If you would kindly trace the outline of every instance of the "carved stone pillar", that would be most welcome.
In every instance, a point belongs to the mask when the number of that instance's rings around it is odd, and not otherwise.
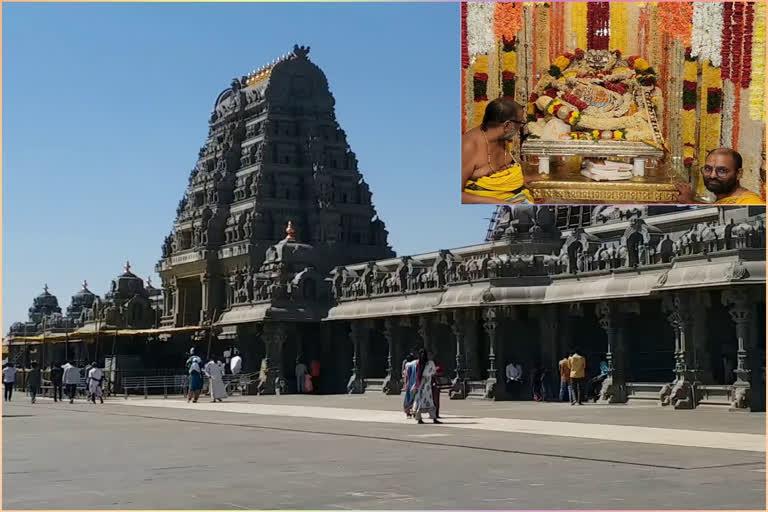
[[[259,394],[279,394],[285,391],[286,387],[286,382],[282,375],[283,361],[283,347],[287,338],[287,334],[285,326],[279,323],[268,323],[264,325],[263,336],[265,347],[265,357],[262,363],[266,368],[266,377],[259,387]]]
[[[205,273],[200,276],[201,290],[201,299],[200,324],[208,323],[209,319],[210,296],[211,282],[210,277],[208,273]]]
[[[675,379],[671,387],[665,389],[661,397],[662,405],[672,405],[676,409],[691,409],[696,407],[696,400],[694,383],[696,370],[693,366],[691,345],[688,340],[692,321],[689,296],[681,294],[676,294],[664,298],[664,308],[668,313],[667,318],[675,334],[675,365],[674,369]],[[665,392],[669,389],[669,395]]]
[[[478,359],[478,331],[477,326],[478,314],[478,310],[474,309],[463,311],[465,329],[464,334],[464,338],[465,348],[464,352],[465,356],[465,365],[464,369],[467,380],[482,378],[479,372],[482,367]]]
[[[395,320],[388,317],[385,321],[385,326],[384,335],[387,341],[388,347],[388,357],[387,361],[388,367],[387,373],[383,385],[383,393],[390,395],[399,395],[402,389],[402,372],[398,363],[399,347],[399,338],[398,334],[399,326]]]
[[[497,334],[496,330],[498,326],[497,316],[499,308],[491,307],[483,309],[483,326],[486,334],[489,340],[488,373],[484,398],[489,399],[496,399],[500,391],[498,380],[498,372],[496,366],[497,340]],[[502,386],[504,384],[502,378]]]
[[[707,313],[711,305],[709,292],[703,291],[696,291],[691,297],[691,334],[690,341],[693,348],[693,361],[694,367],[699,371],[695,374],[697,386],[701,384],[710,384],[714,383],[713,371],[711,358],[709,330],[707,324]]]
[[[731,410],[747,411],[751,410],[751,395],[750,370],[748,364],[748,351],[750,316],[752,305],[751,299],[746,291],[738,289],[727,289],[722,292],[722,304],[728,308],[731,318],[735,324],[738,343],[737,354],[737,366],[735,370],[736,380],[732,387],[732,399]]]
[[[466,322],[464,311],[458,310],[453,312],[453,321],[450,327],[455,340],[455,375],[452,383],[452,387],[449,391],[449,397],[452,399],[465,399],[468,393],[467,377],[465,370],[465,342],[464,344]]]
[[[350,338],[353,348],[352,373],[347,384],[347,392],[350,394],[357,394],[364,393],[365,389],[365,382],[362,375],[362,371],[361,346],[368,333],[368,327],[361,321],[356,321],[352,320],[350,327]]]
[[[172,300],[173,304],[174,326],[178,327],[183,325],[183,321],[182,314],[180,310],[180,289],[177,285],[172,287],[173,293],[173,298]]]
[[[606,333],[607,341],[606,360],[608,367],[608,374],[602,385],[600,396],[600,403],[626,403],[627,395],[623,364],[621,351],[617,345],[618,317],[617,306],[608,302],[599,302],[596,307],[596,313],[601,327]]]
[[[558,346],[560,325],[559,322],[560,318],[558,305],[537,306],[539,314],[538,315],[541,337],[540,342],[542,367],[545,371],[546,378],[545,383],[547,390],[546,396],[541,399],[556,397],[559,391],[559,378],[558,365],[559,357]]]

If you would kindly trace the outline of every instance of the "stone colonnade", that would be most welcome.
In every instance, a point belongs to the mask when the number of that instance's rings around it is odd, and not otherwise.
[[[749,410],[753,388],[749,373],[761,370],[760,361],[750,361],[750,353],[755,347],[757,333],[755,301],[759,291],[734,288],[715,292],[681,291],[660,297],[661,310],[674,335],[674,353],[669,365],[672,380],[664,385],[659,398],[662,405],[669,405],[676,409],[696,408],[701,399],[701,386],[711,383],[713,373],[707,324],[707,315],[711,308],[710,297],[719,296],[731,319],[738,343],[735,377],[731,392],[732,400],[731,409]],[[449,396],[454,399],[467,398],[472,380],[485,380],[484,398],[499,400],[511,399],[505,385],[504,339],[500,334],[500,325],[506,321],[516,321],[521,307],[487,304],[476,308],[398,317],[387,317],[383,322],[383,334],[387,344],[387,367],[383,390],[387,394],[399,394],[402,390],[402,362],[404,354],[401,328],[414,329],[422,346],[431,352],[436,348],[435,327],[443,323],[451,334],[452,358],[455,362]],[[594,308],[594,314],[603,335],[607,374],[599,394],[600,403],[626,403],[629,398],[626,375],[628,367],[628,323],[633,317],[640,318],[642,305],[636,299],[528,307],[528,317],[538,325],[538,339],[534,341],[542,366],[555,369],[564,349],[580,345],[571,329],[588,308]],[[353,348],[352,371],[347,387],[348,393],[363,393],[366,388],[365,361],[375,320],[350,320],[349,338]],[[486,360],[478,360],[478,343],[487,343]]]

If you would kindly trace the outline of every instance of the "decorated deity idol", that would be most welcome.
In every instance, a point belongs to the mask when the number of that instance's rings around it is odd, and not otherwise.
[[[624,58],[619,51],[591,50],[585,51],[578,49],[573,53],[566,53],[554,60],[548,72],[539,81],[529,99],[526,131],[529,137],[550,140],[616,140],[643,141],[659,147],[663,146],[657,119],[661,117],[662,100],[660,88],[656,87],[657,77],[655,72],[645,59],[634,56]]]

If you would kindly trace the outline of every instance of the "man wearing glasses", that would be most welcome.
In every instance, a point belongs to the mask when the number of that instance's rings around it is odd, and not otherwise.
[[[760,205],[765,204],[760,196],[740,186],[740,182],[743,172],[741,154],[730,148],[719,148],[711,151],[707,156],[704,166],[701,170],[705,187],[716,196],[716,205]],[[693,190],[690,184],[678,182],[677,186],[679,195],[677,200],[684,204],[695,203]]]
[[[466,132],[462,137],[462,203],[495,203],[532,204],[533,198],[526,187],[520,160],[515,154],[519,152],[522,129],[524,125],[524,110],[518,103],[506,98],[499,98],[487,104],[482,124]],[[511,152],[510,145],[514,148]]]

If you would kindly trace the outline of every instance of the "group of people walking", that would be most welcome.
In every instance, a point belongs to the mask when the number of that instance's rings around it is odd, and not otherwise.
[[[413,354],[409,354],[403,364],[403,380],[405,392],[403,407],[407,418],[415,418],[420,425],[424,423],[422,416],[426,414],[435,424],[440,424],[439,418],[440,388],[437,380],[442,374],[442,369],[435,363],[433,354],[421,348],[417,359]]]
[[[49,375],[54,402],[63,401],[64,390],[71,404],[75,402],[77,389],[81,382],[81,369],[68,361],[63,365],[56,363],[49,368]],[[103,390],[104,378],[104,371],[94,362],[85,368],[85,382],[88,400],[96,403],[97,398],[103,403],[104,394]],[[30,364],[31,368],[27,373],[26,384],[32,404],[34,404],[42,388],[43,376],[39,364],[35,361]],[[11,401],[18,373],[14,363],[7,363],[2,370],[4,389],[4,401]]]
[[[226,372],[226,368],[223,362],[219,359],[211,357],[208,363],[202,366],[202,359],[195,354],[195,349],[191,348],[188,354],[189,356],[186,362],[189,378],[189,384],[187,394],[187,402],[197,403],[203,388],[204,377],[207,377],[209,382],[209,393],[211,398],[211,402],[221,402],[228,396],[224,379]],[[233,375],[239,374],[242,367],[242,359],[236,352],[230,361],[230,369]]]

